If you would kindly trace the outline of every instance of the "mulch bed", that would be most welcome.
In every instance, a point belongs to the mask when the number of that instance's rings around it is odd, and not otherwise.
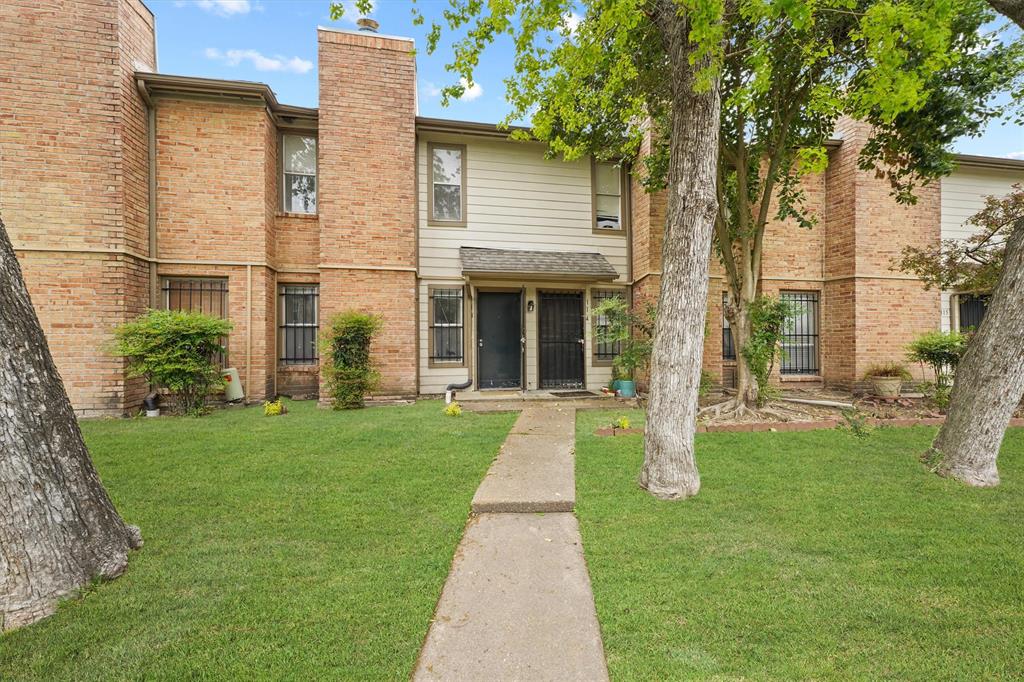
[[[836,419],[788,422],[760,422],[729,424],[697,425],[697,433],[720,432],[789,432],[831,429],[838,427],[843,421]],[[921,418],[867,419],[866,423],[876,426],[905,427],[918,426],[938,426],[944,423],[945,417]],[[604,437],[637,434],[643,434],[643,429],[636,428],[622,429],[609,427],[596,429],[595,435]],[[1024,427],[1024,418],[1012,418],[1009,423],[1009,427]]]

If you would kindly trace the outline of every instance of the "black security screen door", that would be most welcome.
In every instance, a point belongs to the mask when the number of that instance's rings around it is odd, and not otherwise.
[[[584,359],[583,298],[581,293],[540,292],[539,297],[539,317],[540,387],[544,389],[582,388],[584,383]]]
[[[521,294],[517,292],[480,292],[478,296],[478,371],[480,389],[507,388],[522,388],[522,331]]]

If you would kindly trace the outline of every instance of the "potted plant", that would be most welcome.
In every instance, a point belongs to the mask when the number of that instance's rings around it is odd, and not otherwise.
[[[871,383],[875,396],[886,399],[894,399],[899,397],[903,381],[909,381],[911,377],[905,366],[896,361],[872,365],[866,372],[865,379]]]
[[[644,306],[631,307],[622,297],[616,296],[603,301],[594,308],[593,315],[603,322],[596,326],[595,337],[598,342],[615,343],[619,345],[619,352],[613,363],[611,388],[618,395],[624,397],[636,397],[636,377],[639,370],[643,370],[649,364],[652,347],[655,311],[654,305],[649,303]]]

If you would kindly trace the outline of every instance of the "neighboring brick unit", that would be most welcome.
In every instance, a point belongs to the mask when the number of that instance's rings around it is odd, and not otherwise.
[[[6,0],[0,4],[0,178],[0,209],[22,264],[26,281],[74,407],[83,415],[118,414],[140,400],[145,387],[139,380],[126,380],[124,362],[107,354],[111,328],[138,314],[148,302],[147,158],[145,109],[131,79],[134,69],[155,67],[153,16],[139,0],[92,0],[70,3],[41,3],[34,0]]]

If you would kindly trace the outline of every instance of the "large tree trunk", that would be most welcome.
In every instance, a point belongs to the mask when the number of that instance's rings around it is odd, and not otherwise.
[[[19,265],[3,224],[0,220],[0,631],[26,625],[53,613],[57,601],[96,578],[113,578],[125,570],[129,549],[142,545],[138,529],[125,524],[111,503],[90,460],[75,417],[29,297]]]
[[[997,456],[1010,418],[1024,395],[1024,219],[1017,223],[1007,243],[1001,276],[993,292],[988,309],[957,368],[946,420],[934,442],[928,457],[940,475],[956,478],[972,486],[994,486],[998,484]]]
[[[690,64],[689,27],[674,2],[666,0],[659,5],[659,20],[671,64],[673,97],[667,218],[662,255],[662,280],[651,361],[650,394],[646,426],[644,462],[639,478],[640,485],[661,499],[682,499],[698,493],[700,481],[693,452],[708,292],[708,274],[714,218],[717,210],[716,183],[720,105],[720,96],[717,78],[711,87],[699,92],[694,89],[696,72],[703,63]]]

